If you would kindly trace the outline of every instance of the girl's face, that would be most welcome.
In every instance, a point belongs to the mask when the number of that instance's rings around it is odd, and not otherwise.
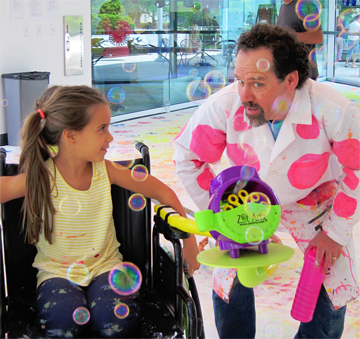
[[[75,148],[76,156],[90,162],[99,162],[103,161],[109,145],[113,138],[109,131],[109,128],[111,116],[111,112],[107,104],[100,104],[92,106],[88,109],[88,113],[91,117],[90,121],[83,130],[76,132],[76,139]]]

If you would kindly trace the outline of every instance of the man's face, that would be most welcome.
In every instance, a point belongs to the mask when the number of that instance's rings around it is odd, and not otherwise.
[[[234,76],[238,81],[238,91],[241,100],[245,108],[245,113],[250,122],[253,127],[261,126],[271,120],[283,120],[288,112],[295,92],[294,90],[290,92],[288,86],[288,81],[280,81],[275,74],[273,70],[273,59],[271,51],[264,47],[258,49],[245,51],[240,50],[236,59]]]

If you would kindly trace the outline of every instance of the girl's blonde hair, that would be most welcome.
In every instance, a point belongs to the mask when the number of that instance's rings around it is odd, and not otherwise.
[[[100,91],[86,86],[53,86],[48,89],[36,103],[35,107],[35,111],[28,116],[21,131],[22,142],[19,166],[19,172],[26,172],[26,191],[23,208],[24,212],[23,229],[27,220],[26,235],[29,243],[38,243],[40,232],[44,232],[45,239],[52,245],[53,216],[56,212],[51,197],[54,186],[51,185],[50,174],[45,164],[46,160],[52,157],[51,147],[59,145],[62,133],[65,130],[81,131],[91,120],[88,110],[91,106],[101,104],[108,104]],[[43,119],[38,111],[40,108],[43,113],[45,118]]]

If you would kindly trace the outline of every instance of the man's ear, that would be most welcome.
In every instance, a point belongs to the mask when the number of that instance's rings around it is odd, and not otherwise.
[[[287,86],[287,90],[290,92],[291,92],[296,89],[297,84],[298,86],[299,78],[298,71],[296,70],[290,73],[285,77],[285,81]]]
[[[63,139],[69,144],[75,144],[76,142],[76,131],[72,130],[70,130],[65,129],[62,133]]]

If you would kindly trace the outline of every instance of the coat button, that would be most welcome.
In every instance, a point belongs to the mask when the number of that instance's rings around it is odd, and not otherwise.
[[[277,175],[276,171],[272,171],[271,170],[270,175],[274,177],[275,176]]]

